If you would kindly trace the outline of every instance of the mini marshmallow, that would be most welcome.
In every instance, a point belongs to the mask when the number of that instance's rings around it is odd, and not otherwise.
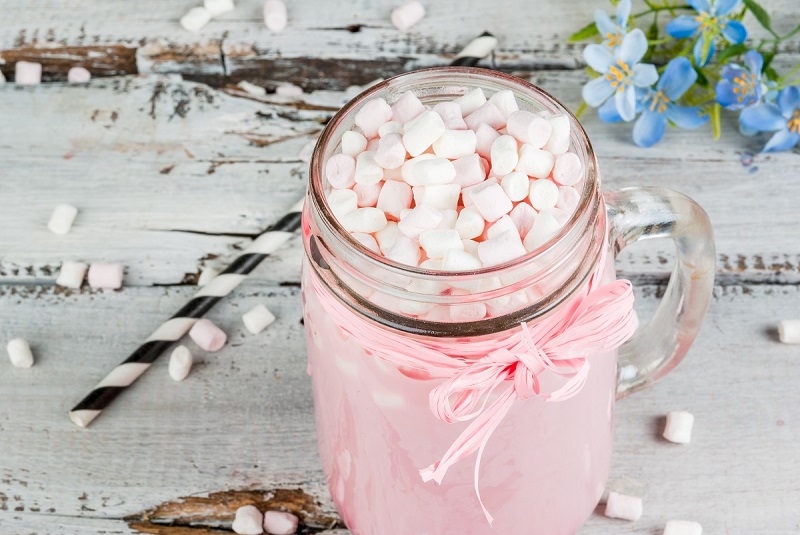
[[[555,163],[552,172],[552,176],[555,181],[564,186],[572,186],[578,183],[582,177],[582,164],[579,157],[575,154],[571,152],[567,152],[556,156]]]
[[[269,30],[278,33],[283,31],[287,25],[287,9],[284,3],[280,0],[267,0],[264,5],[263,10],[263,17],[265,25]]]
[[[638,520],[642,516],[643,510],[642,498],[638,497],[629,496],[613,492],[609,492],[604,513],[606,517],[634,521]]]
[[[478,210],[475,206],[466,206],[459,213],[455,228],[459,233],[462,239],[471,239],[479,236],[483,233],[485,225],[485,221]]]
[[[530,180],[529,193],[529,200],[531,205],[538,211],[554,208],[558,200],[559,194],[558,187],[551,181],[546,179]]]
[[[232,524],[232,530],[236,533],[242,535],[261,535],[263,532],[263,515],[254,505],[247,505],[238,508],[235,514],[235,518]]]
[[[559,192],[558,199],[555,206],[570,213],[574,212],[580,202],[581,195],[576,189],[570,186],[562,186],[558,188]]]
[[[458,211],[455,209],[443,209],[439,211],[442,215],[442,220],[436,228],[439,229],[454,229],[457,221],[458,215]]]
[[[415,204],[418,205],[424,204],[440,210],[451,210],[455,211],[461,192],[461,187],[456,184],[444,184],[440,185],[418,186],[413,188],[414,194]]]
[[[420,263],[419,267],[425,269],[434,271],[438,271],[442,270],[443,259],[430,259],[430,258]],[[417,279],[418,282],[413,286],[419,292],[421,280]],[[436,292],[437,294],[446,289],[446,284],[444,287],[440,287],[440,291]],[[424,285],[426,285],[432,281],[424,281]],[[427,288],[429,289],[432,287],[428,285]]]
[[[348,131],[343,134],[341,142],[341,149],[343,154],[354,158],[366,149],[367,143],[367,139],[360,133],[353,131]]]
[[[350,232],[358,232],[371,233],[379,231],[386,226],[387,222],[384,212],[379,209],[371,207],[367,207],[358,209],[345,215],[340,221],[343,227]]]
[[[528,111],[519,110],[512,113],[508,118],[508,122],[507,129],[509,134],[521,142],[528,144],[534,148],[541,149],[549,139],[552,131],[552,127],[548,120],[538,116]]]
[[[293,514],[286,512],[272,511],[268,511],[264,514],[263,527],[267,534],[272,535],[294,535],[297,531],[299,523],[298,517]]]
[[[470,206],[474,204],[474,203],[471,197],[471,193],[476,190],[487,187],[491,184],[500,184],[495,177],[490,177],[480,183],[466,188],[462,188],[462,204],[465,206]]]
[[[431,109],[441,116],[447,129],[454,130],[463,130],[467,128],[466,124],[462,116],[460,105],[452,101],[445,101],[437,104]]]
[[[519,161],[515,169],[535,178],[547,178],[552,170],[554,163],[554,157],[550,152],[532,147],[533,146],[524,143],[519,152]]]
[[[373,234],[376,240],[380,249],[381,253],[385,255],[388,250],[394,245],[398,237],[402,236],[399,230],[397,222],[389,221],[384,228]]]
[[[27,341],[22,338],[14,338],[7,343],[7,352],[12,365],[18,368],[29,368],[33,366],[34,362],[34,358],[30,347]]]
[[[275,91],[276,95],[290,97],[296,97],[300,96],[304,94],[303,88],[291,83],[281,83],[276,87]]]
[[[197,286],[200,287],[204,286],[220,274],[220,271],[211,267],[207,267],[202,270],[199,276],[197,282]]]
[[[693,414],[686,412],[669,412],[667,415],[665,428],[663,434],[664,439],[677,444],[689,444],[691,440],[691,435],[694,422],[694,418]]]
[[[491,155],[491,148],[495,140],[501,136],[501,134],[491,127],[482,123],[475,129],[476,135],[476,152],[483,158],[489,159]]]
[[[377,200],[376,207],[395,219],[400,219],[400,214],[401,210],[410,208],[412,200],[412,191],[410,186],[404,182],[398,181],[386,181],[381,189]]]
[[[477,258],[479,242],[469,239],[462,239],[462,243],[465,251],[471,254]]]
[[[268,310],[266,306],[261,303],[250,310],[242,316],[242,320],[247,330],[254,335],[259,333],[274,322],[276,318],[272,312]]]
[[[423,19],[425,15],[425,8],[418,0],[410,0],[392,11],[391,16],[391,22],[399,30],[404,31],[409,29]]]
[[[375,207],[383,185],[379,182],[374,184],[357,184],[353,187],[352,191],[356,193],[357,197],[357,207]]]
[[[486,229],[486,236],[488,240],[510,230],[519,233],[516,227],[508,214],[506,214],[499,219]]]
[[[337,154],[330,157],[326,163],[325,172],[325,176],[329,184],[334,188],[341,189],[350,188],[355,184],[354,175],[355,177],[356,162],[354,158],[345,154]]]
[[[489,99],[506,118],[519,109],[519,107],[512,91],[508,90],[503,90],[496,93]]]
[[[411,239],[405,236],[399,236],[394,243],[384,254],[387,259],[394,261],[398,263],[413,266],[418,266],[421,255],[420,247]]]
[[[475,153],[476,145],[477,141],[475,132],[471,130],[446,130],[433,144],[434,153],[438,156],[450,159],[458,159]]]
[[[419,237],[420,244],[429,258],[443,258],[449,249],[463,250],[463,245],[458,232],[454,229],[433,229],[422,232]]]
[[[69,232],[78,212],[77,208],[71,205],[65,204],[58,204],[55,208],[48,222],[48,229],[55,234],[63,235]]]
[[[438,114],[432,111],[425,111],[405,126],[405,132],[403,136],[403,142],[409,154],[413,157],[418,156],[427,150],[446,130],[443,120]]]
[[[511,211],[514,206],[499,184],[490,182],[488,180],[473,188],[469,194],[471,201],[486,221],[492,222]]]
[[[456,172],[453,182],[462,187],[466,187],[478,184],[485,180],[487,173],[487,166],[484,160],[477,154],[472,154],[458,159],[452,162],[454,168]]]
[[[570,141],[570,123],[566,114],[553,117],[549,117],[548,120],[551,126],[552,130],[551,134],[543,149],[555,155],[564,153],[568,150]]]
[[[518,171],[514,171],[505,175],[500,182],[501,186],[506,194],[512,202],[516,202],[521,201],[529,196],[529,180],[526,174]]]
[[[235,8],[233,0],[204,0],[204,5],[205,9],[209,12],[212,17],[214,17],[234,10]]]
[[[392,119],[392,109],[386,101],[382,98],[375,98],[365,103],[356,114],[354,120],[355,124],[362,130],[366,138],[372,138],[376,136],[380,127]]]
[[[475,111],[485,104],[487,100],[483,91],[481,88],[475,88],[453,101],[460,107],[462,116],[467,116]]]
[[[571,216],[571,212],[566,211],[558,208],[552,208],[548,210],[550,213],[556,220],[561,227],[565,226],[569,220]]]
[[[494,237],[479,243],[478,256],[485,267],[488,267],[504,263],[524,255],[526,250],[518,233],[513,229],[504,232]]]
[[[527,203],[521,202],[515,206],[510,213],[509,216],[517,229],[520,236],[525,237],[532,227],[537,216],[537,211]]]
[[[551,239],[561,228],[558,222],[549,210],[544,210],[537,215],[529,232],[525,235],[524,244],[525,248],[529,251],[533,251],[541,246]]]
[[[456,175],[456,170],[452,163],[447,158],[435,158],[420,160],[411,165],[411,161],[406,162],[404,165],[409,165],[409,170],[407,176],[404,172],[404,178],[409,185],[416,186],[420,186],[452,183]]]
[[[380,249],[377,242],[375,238],[370,234],[356,232],[351,234],[353,238],[365,247],[379,255],[380,253]]]
[[[427,110],[417,96],[412,91],[408,91],[401,95],[398,99],[391,107],[392,111],[392,115],[391,120],[403,124],[409,122]]]
[[[169,375],[174,381],[179,382],[184,380],[190,372],[193,362],[193,357],[189,349],[182,345],[178,345],[171,353],[168,368]]]
[[[66,261],[62,263],[58,276],[56,280],[56,284],[63,287],[77,289],[81,287],[83,281],[88,268],[88,264],[81,262],[74,262]]]
[[[211,352],[215,352],[222,348],[226,342],[227,336],[223,330],[207,319],[199,319],[194,323],[189,332],[189,336],[198,346],[207,351]]]
[[[478,302],[474,302],[472,303],[468,303],[452,305],[449,308],[450,320],[454,322],[464,322],[477,321],[483,319],[486,314],[486,304]]]
[[[403,217],[398,224],[398,228],[402,234],[410,238],[416,238],[424,231],[436,228],[441,222],[443,217],[440,211],[427,205],[420,205],[411,210],[408,214]]]
[[[404,128],[403,124],[396,121],[390,121],[382,125],[378,130],[378,137],[382,138],[389,134],[398,134],[402,135]]]
[[[90,286],[94,289],[118,289],[121,287],[123,278],[123,267],[121,263],[92,263],[88,270],[88,281]]]
[[[490,153],[491,167],[491,171],[498,176],[503,176],[512,172],[516,166],[519,159],[517,141],[515,138],[509,135],[502,135],[493,142]]]
[[[405,162],[406,154],[405,146],[403,144],[401,135],[397,133],[390,133],[380,138],[376,152],[375,151],[374,161],[383,168],[388,169],[394,169],[398,168]]]
[[[15,66],[15,83],[22,86],[29,85],[37,85],[41,83],[42,71],[42,65],[39,63],[23,61],[18,61]]]
[[[88,83],[91,79],[91,74],[86,68],[82,67],[73,67],[69,69],[67,76],[68,82],[70,84],[81,84]]]
[[[369,150],[360,154],[356,157],[356,161],[354,175],[354,182],[360,184],[375,184],[381,181],[383,177],[383,168],[376,162],[375,157],[376,153]]]
[[[265,88],[254,84],[247,81],[241,81],[237,83],[237,87],[245,91],[247,94],[255,96],[260,97],[266,96],[267,92]]]
[[[494,104],[487,101],[480,107],[465,117],[465,121],[469,129],[476,130],[480,124],[485,124],[496,130],[506,126],[506,118]]]
[[[367,145],[366,150],[369,151],[375,152],[379,146],[380,138],[376,137],[369,140],[368,141]]]
[[[179,20],[180,24],[185,30],[193,33],[197,32],[205,26],[211,20],[212,16],[206,8],[201,6],[190,8],[190,10]]]
[[[408,160],[401,166],[400,171],[400,179],[411,185],[412,177],[412,172],[415,165],[420,162],[427,160],[435,159],[437,157],[433,154],[429,153],[424,153]]]
[[[666,525],[662,535],[702,535],[702,525],[697,522],[682,520],[669,520]]]
[[[483,266],[481,262],[477,257],[475,253],[466,252],[457,248],[453,248],[448,250],[444,256],[441,269],[445,271],[471,271],[481,269]]]
[[[792,320],[783,320],[779,322],[777,328],[779,336],[779,340],[783,343],[790,344],[800,344],[800,319],[796,319]]]
[[[327,196],[327,201],[330,208],[335,217],[340,220],[346,215],[358,209],[358,196],[356,192],[350,189],[336,189],[329,192]]]

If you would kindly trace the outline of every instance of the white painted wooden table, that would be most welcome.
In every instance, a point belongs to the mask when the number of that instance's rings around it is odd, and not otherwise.
[[[0,87],[0,340],[22,335],[31,341],[38,364],[25,371],[0,362],[0,534],[160,533],[165,534],[227,533],[235,506],[249,502],[299,511],[309,534],[339,527],[319,468],[305,358],[298,283],[299,242],[293,241],[209,315],[231,335],[220,353],[203,355],[187,381],[176,385],[168,378],[165,358],[86,431],[71,424],[65,414],[102,375],[190,296],[200,269],[223,266],[303,192],[307,165],[297,156],[345,98],[344,88],[417,67],[445,64],[458,47],[486,28],[501,37],[495,65],[527,77],[575,108],[583,81],[579,48],[564,45],[566,35],[585,24],[601,1],[486,2],[446,0],[429,3],[429,16],[410,33],[400,34],[388,25],[389,2],[290,2],[290,27],[281,35],[270,35],[259,22],[260,0],[238,0],[238,8],[195,35],[182,32],[176,20],[197,1],[85,2],[85,0],[6,3],[0,23],[0,67],[8,79],[20,58],[44,62],[47,83],[35,88]],[[665,141],[649,151],[632,147],[627,126],[605,126],[590,114],[584,119],[603,168],[606,189],[635,185],[672,187],[693,197],[707,209],[715,226],[719,256],[717,286],[707,321],[686,362],[659,384],[619,403],[611,487],[645,497],[645,517],[633,524],[593,516],[581,534],[658,533],[669,518],[697,519],[709,534],[782,534],[800,531],[800,348],[778,344],[774,326],[779,319],[800,316],[800,189],[798,152],[746,159],[761,142],[738,136],[731,118],[721,141],[712,142],[707,131],[668,133]],[[624,252],[619,269],[637,284],[637,307],[643,317],[655,308],[670,262],[669,244],[655,242]],[[67,291],[53,284],[63,260],[120,261],[126,265],[125,288],[117,292]],[[665,412],[686,409],[697,415],[693,444],[679,447],[659,440]],[[300,99],[247,97],[232,85],[243,78],[269,88],[288,80],[314,91]],[[280,318],[267,332],[255,337],[244,331],[239,315],[256,303],[266,303]],[[81,211],[71,235],[49,234],[46,221],[57,202],[73,202]],[[780,25],[798,24],[800,13],[796,0],[764,0]],[[103,76],[84,88],[64,85],[66,69],[78,63]],[[799,62],[800,42],[785,44],[782,66]]]

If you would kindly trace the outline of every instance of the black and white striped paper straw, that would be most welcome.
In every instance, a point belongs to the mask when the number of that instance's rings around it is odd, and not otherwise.
[[[497,45],[497,39],[494,35],[487,31],[471,41],[466,47],[459,52],[451,62],[451,66],[475,66],[481,60],[489,56]]]
[[[292,237],[301,227],[302,200],[296,204],[277,222],[256,238],[253,243],[222,272],[196,293],[193,298],[168,320],[157,328],[127,359],[115,368],[79,403],[69,413],[70,419],[80,427],[86,427],[124,390],[137,380],[170,345],[184,336],[198,319],[202,318],[213,306],[234,289],[266,258]]]

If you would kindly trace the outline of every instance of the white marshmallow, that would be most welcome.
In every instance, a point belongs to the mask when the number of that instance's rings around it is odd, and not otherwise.
[[[552,172],[553,179],[560,184],[564,186],[572,186],[578,183],[582,178],[582,164],[580,159],[575,153],[569,152],[557,155]]]
[[[478,255],[483,265],[488,267],[504,263],[522,256],[527,252],[518,233],[513,229],[502,233],[494,237],[479,243]]]
[[[90,286],[94,289],[118,289],[121,287],[123,278],[123,267],[121,263],[92,263],[88,270],[88,281]]]
[[[465,117],[465,121],[469,129],[476,130],[480,124],[485,124],[496,130],[506,126],[506,118],[494,104],[487,101],[480,107]]]
[[[434,153],[438,156],[450,159],[458,159],[475,153],[476,145],[477,141],[475,132],[471,130],[446,130],[433,144]]]
[[[555,206],[570,213],[574,212],[580,202],[581,195],[576,189],[570,186],[562,186],[558,188],[559,192],[558,199]]]
[[[356,162],[354,158],[345,154],[337,154],[330,157],[326,163],[325,170],[325,177],[330,185],[334,188],[340,189],[347,188],[351,188],[355,183],[354,179],[356,166]]]
[[[475,111],[485,104],[487,100],[483,91],[481,88],[475,88],[466,93],[462,96],[453,100],[460,107],[462,116],[467,116]]]
[[[73,67],[69,69],[67,76],[68,83],[73,84],[81,84],[88,83],[91,79],[91,74],[86,68],[82,67]]]
[[[604,514],[608,517],[632,521],[639,520],[643,512],[642,498],[638,497],[629,496],[613,492],[609,492]]]
[[[462,188],[462,204],[465,206],[470,206],[474,204],[470,194],[475,190],[486,187],[491,184],[499,184],[495,177],[490,177],[478,184],[464,188]]]
[[[393,134],[394,133],[402,135],[404,128],[403,124],[397,121],[391,120],[381,126],[378,130],[378,136],[382,138],[389,134]]]
[[[233,0],[204,0],[204,6],[213,18],[214,17],[234,10],[235,6]]]
[[[383,178],[387,181],[403,181],[402,174],[402,167],[395,169],[384,169],[384,174]],[[432,156],[434,155],[429,155]]]
[[[445,255],[441,266],[442,270],[455,272],[462,271],[472,271],[480,269],[483,267],[481,261],[477,258],[476,254],[464,251],[457,248],[454,248],[447,251]]]
[[[463,239],[470,239],[478,237],[483,233],[485,225],[485,221],[475,206],[466,206],[459,213],[455,228]]]
[[[552,170],[554,163],[554,157],[550,152],[532,147],[531,145],[525,144],[520,148],[519,155],[519,161],[515,169],[535,178],[547,178]]]
[[[34,362],[34,358],[30,347],[27,341],[22,338],[14,338],[7,343],[7,352],[11,363],[14,367],[21,368],[29,368],[33,366]]]
[[[263,532],[263,515],[254,505],[247,505],[236,509],[235,518],[232,524],[232,530],[236,533],[242,535],[261,535]]]
[[[185,379],[190,372],[193,362],[193,358],[189,349],[182,345],[178,345],[171,353],[168,368],[169,375],[174,381],[179,382]]]
[[[214,268],[210,267],[205,267],[201,272],[197,280],[197,286],[200,287],[204,286],[220,274],[220,271]]]
[[[525,235],[524,244],[525,248],[529,251],[537,249],[548,241],[559,231],[561,227],[558,222],[549,210],[544,210],[537,215],[529,232]]]
[[[508,122],[507,129],[509,134],[521,142],[528,144],[535,148],[539,149],[543,147],[550,137],[552,130],[552,126],[546,119],[524,110],[519,110],[512,113],[508,118]]]
[[[485,166],[485,161],[476,153],[456,159],[452,163],[456,171],[454,182],[462,187],[466,187],[478,184],[486,178],[488,166]]]
[[[410,208],[412,200],[412,191],[410,186],[404,182],[400,181],[386,181],[381,189],[377,202],[376,207],[382,210],[388,215],[396,219],[400,219],[400,214],[401,210]]]
[[[501,186],[506,194],[512,202],[516,202],[521,201],[529,196],[529,180],[526,174],[518,171],[514,171],[505,175],[500,182]]]
[[[341,220],[345,215],[358,209],[358,197],[357,193],[350,189],[336,189],[330,191],[327,195],[327,201],[331,211],[338,220]]]
[[[373,184],[357,184],[353,187],[352,191],[356,193],[357,197],[357,203],[358,207],[375,207],[380,193],[382,189],[382,183],[380,182]]]
[[[291,513],[276,511],[268,511],[264,514],[263,527],[267,535],[294,535],[297,531],[299,523],[298,517]]]
[[[468,322],[481,320],[486,316],[486,307],[485,303],[475,302],[473,303],[468,303],[453,305],[449,307],[450,320],[454,322]]]
[[[425,15],[425,8],[418,0],[409,0],[401,6],[393,10],[391,14],[391,22],[399,30],[404,31],[409,29],[423,19]]]
[[[402,136],[397,133],[390,133],[380,138],[377,150],[374,157],[375,162],[382,167],[388,169],[394,169],[398,168],[405,162],[406,156],[406,151],[402,141]]]
[[[796,319],[792,320],[784,320],[780,321],[777,328],[779,336],[779,340],[783,343],[790,344],[800,344],[800,319]]]
[[[525,237],[532,227],[537,216],[537,211],[524,201],[515,206],[510,213],[509,216],[517,229],[520,236]]]
[[[354,131],[348,131],[343,134],[341,142],[341,149],[343,154],[354,158],[366,149],[367,145],[367,140],[361,133]]]
[[[422,232],[436,228],[441,222],[443,217],[440,211],[427,205],[421,205],[416,207],[403,217],[398,224],[398,228],[402,234],[410,238],[417,238]]]
[[[456,175],[456,170],[452,163],[448,159],[435,157],[430,159],[419,160],[409,167],[408,175],[404,172],[403,176],[406,182],[413,186],[421,186],[452,183]],[[412,160],[410,160],[403,165],[409,165]]]
[[[503,90],[494,94],[489,100],[491,102],[498,108],[503,115],[507,118],[513,113],[517,111],[519,107],[513,92],[509,90]]]
[[[264,5],[263,10],[263,17],[265,25],[269,30],[278,33],[283,31],[287,25],[287,9],[284,3],[280,0],[267,0]]]
[[[476,152],[483,158],[489,159],[491,155],[491,148],[495,140],[501,136],[495,129],[485,124],[481,124],[475,129],[476,135]]]
[[[425,111],[409,123],[406,124],[403,142],[409,154],[413,157],[418,156],[427,150],[446,130],[443,120],[438,114],[432,111]]]
[[[375,98],[365,103],[357,113],[354,118],[355,124],[363,131],[365,138],[372,138],[376,136],[380,127],[392,119],[392,109],[386,101],[382,98]]]
[[[491,172],[498,176],[504,176],[513,171],[517,164],[519,159],[517,142],[515,138],[509,135],[502,135],[493,142],[490,153],[491,167]]]
[[[201,6],[190,8],[190,10],[179,20],[180,24],[186,31],[193,32],[197,32],[205,26],[210,21],[212,17],[208,10]]]
[[[449,249],[463,250],[463,245],[458,232],[454,229],[433,229],[422,232],[419,237],[420,244],[429,258],[443,258]]]
[[[254,335],[259,333],[274,322],[276,318],[272,312],[263,304],[258,304],[242,316],[242,320],[247,330]]]
[[[529,200],[531,205],[538,211],[554,208],[558,200],[559,194],[558,187],[551,181],[547,179],[530,180],[529,193]]]
[[[394,245],[398,237],[402,235],[399,230],[397,222],[389,221],[384,228],[374,234],[376,240],[380,249],[381,253],[385,255],[390,248]]]
[[[77,289],[81,287],[83,281],[88,268],[88,264],[81,262],[74,262],[66,261],[62,263],[58,276],[56,280],[56,284],[63,287]]]
[[[464,251],[469,253],[477,257],[478,252],[479,242],[471,239],[462,239],[462,243],[464,247]]]
[[[375,157],[376,153],[369,150],[360,154],[356,157],[356,161],[354,175],[354,181],[358,184],[376,184],[382,180],[384,171],[382,167],[376,162]]]
[[[77,215],[78,211],[76,207],[66,204],[58,204],[55,208],[48,222],[48,229],[52,232],[60,235],[67,234],[70,230],[73,223]]]
[[[444,184],[442,185],[436,185],[420,186],[414,187],[414,197],[416,205],[424,204],[440,210],[451,210],[455,211],[461,192],[461,187],[456,184]]]
[[[380,254],[380,249],[377,242],[375,238],[370,234],[356,232],[351,234],[352,237],[361,244],[368,249],[377,254]]]
[[[260,97],[266,96],[267,92],[265,88],[254,84],[247,81],[241,81],[237,83],[237,87],[245,91],[247,94],[255,96]]]
[[[519,233],[516,227],[508,214],[506,214],[499,219],[486,229],[486,237],[489,239],[493,238],[507,231],[512,231]]]
[[[403,264],[413,266],[418,266],[421,255],[420,247],[411,239],[405,236],[398,236],[395,242],[384,254],[387,259]]]
[[[486,181],[471,189],[469,196],[471,201],[486,221],[491,222],[495,221],[505,214],[511,211],[514,206],[499,184]]]
[[[561,227],[565,226],[569,220],[572,214],[564,210],[557,208],[552,208],[548,210],[550,213],[556,220]]]
[[[441,116],[447,129],[456,130],[463,130],[467,128],[467,126],[462,116],[460,105],[452,101],[445,101],[437,104],[431,109]]]
[[[694,417],[691,413],[677,411],[679,412],[669,412],[667,415],[665,428],[663,434],[664,439],[677,444],[690,444],[692,431],[694,421]]]
[[[669,520],[666,525],[662,535],[702,535],[702,525],[697,522],[681,520]]]
[[[438,271],[442,270],[443,259],[432,259],[430,258],[420,263],[419,267],[425,269],[433,271]],[[425,281],[424,283],[419,279],[415,280],[419,282],[414,283],[414,287],[419,288],[423,286],[429,287],[427,284],[433,281]],[[444,286],[440,286],[441,290],[436,292],[437,294],[442,292],[441,291],[447,288],[446,283]]]
[[[371,233],[379,231],[386,226],[387,222],[384,212],[376,208],[369,207],[365,208],[360,208],[347,214],[339,220],[344,228],[350,232],[358,232]]]
[[[216,325],[207,319],[198,319],[189,331],[190,338],[200,347],[206,351],[213,352],[217,351],[222,348],[227,340],[227,336],[225,332]]]
[[[430,160],[436,158],[435,154],[428,153],[424,153],[408,160],[402,165],[400,171],[401,175],[401,179],[410,185],[413,185],[412,173],[414,166],[418,163],[426,160]]]
[[[547,142],[543,148],[554,155],[562,154],[568,150],[570,141],[570,124],[569,119],[565,114],[553,117],[549,117],[548,120],[552,128],[551,134]]]
[[[457,209],[442,209],[440,211],[442,215],[442,220],[436,228],[439,229],[454,229],[457,221],[458,213]]]
[[[408,91],[401,95],[398,99],[391,107],[392,111],[392,121],[398,122],[402,124],[407,123],[426,111],[425,107],[416,95],[412,91]]]

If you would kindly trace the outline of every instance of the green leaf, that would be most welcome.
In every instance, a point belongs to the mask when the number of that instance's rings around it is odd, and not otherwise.
[[[698,76],[697,81],[696,83],[702,87],[708,87],[709,83],[708,79],[702,69],[698,68],[695,65],[695,70]]]
[[[776,70],[775,69],[771,67],[765,67],[764,72],[768,78],[772,81],[777,81],[780,77]]]
[[[587,101],[582,101],[581,104],[575,113],[575,117],[580,120],[580,119],[586,110],[588,106],[586,102]]]
[[[733,45],[726,48],[720,52],[717,58],[717,63],[722,64],[728,59],[734,57],[742,55],[748,51],[748,47],[742,43],[741,44]]]
[[[772,34],[775,35],[771,25],[771,18],[767,11],[755,0],[743,0],[745,5],[753,14],[759,23]]]
[[[763,68],[764,69],[768,68],[773,60],[776,54],[775,50],[772,51],[763,53],[762,56],[764,61]]]
[[[711,122],[713,134],[713,139],[718,140],[721,135],[721,106],[719,103],[715,103],[711,110],[710,115]]]
[[[595,22],[592,22],[586,26],[571,35],[567,40],[568,43],[573,43],[582,41],[588,39],[597,35],[599,35],[599,31]]]
[[[658,39],[659,33],[658,19],[657,16],[654,19],[647,32],[647,37],[648,41],[655,41]]]

